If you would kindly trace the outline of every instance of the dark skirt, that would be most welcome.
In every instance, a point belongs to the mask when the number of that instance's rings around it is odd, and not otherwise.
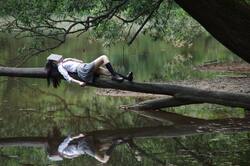
[[[90,62],[92,63],[84,63],[78,66],[77,71],[78,77],[84,81],[89,83],[93,83],[94,77],[94,70],[95,66],[94,62]]]
[[[95,157],[95,147],[92,139],[90,138],[80,138],[78,144],[78,148],[86,154],[88,154],[90,156]]]

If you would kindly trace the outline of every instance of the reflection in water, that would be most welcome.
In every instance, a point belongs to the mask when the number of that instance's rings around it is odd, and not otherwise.
[[[73,137],[69,136],[66,138],[64,140],[58,147],[54,152],[50,151],[49,152],[49,159],[53,161],[59,161],[64,159],[62,158],[65,158],[72,159],[80,156],[85,154],[95,158],[96,159],[101,162],[104,163],[108,162],[108,161],[115,146],[122,142],[122,140],[112,140],[112,142],[104,142],[106,143],[97,142],[97,140],[94,140],[92,136],[82,135],[84,134],[80,134],[78,135]]]
[[[215,151],[204,145],[201,147],[203,152],[200,154],[194,150],[205,142],[200,142],[199,138],[210,136],[206,133],[217,133],[219,132],[228,133],[246,131],[250,131],[250,122],[249,118],[237,119],[212,120],[197,121],[194,123],[186,123],[176,124],[169,126],[144,127],[134,128],[128,128],[113,130],[99,130],[85,133],[87,135],[80,134],[74,137],[68,137],[62,136],[58,129],[54,129],[53,134],[49,134],[47,138],[43,137],[23,137],[1,138],[0,141],[0,147],[20,146],[25,147],[43,147],[47,149],[50,159],[54,161],[64,158],[75,158],[84,154],[91,156],[102,162],[107,162],[109,159],[112,151],[116,145],[126,143],[127,146],[133,150],[139,162],[142,155],[153,162],[163,165],[167,164],[165,160],[164,162],[151,152],[149,152],[145,146],[142,148],[136,144],[144,144],[148,146],[147,144],[149,138],[155,138],[162,139],[173,138],[177,147],[179,146],[179,150],[184,151],[180,153],[187,153],[199,163],[206,164],[216,162],[216,158],[214,158],[217,153],[223,153],[223,148],[219,151]],[[194,136],[195,140],[189,139],[191,140],[181,139],[184,136]],[[250,152],[249,146],[246,146],[243,151]],[[172,146],[161,144],[161,147],[169,148]],[[211,157],[200,155],[204,153],[205,154],[211,154]],[[171,163],[180,163],[180,161],[171,160]],[[231,149],[223,144],[221,146],[225,149]],[[225,153],[228,157],[232,157],[230,151],[228,151],[229,154]],[[192,140],[190,144],[194,144],[190,150],[190,145],[187,143]],[[245,160],[244,156],[239,158],[241,160]],[[116,155],[111,159],[116,160]],[[173,122],[178,123],[175,118]],[[165,155],[169,153],[164,152]],[[249,145],[250,141],[246,144]],[[181,118],[185,120],[185,117]],[[199,137],[195,136],[199,134]],[[198,141],[201,144],[197,144]],[[164,149],[168,151],[170,149]],[[167,120],[174,119],[171,118]]]

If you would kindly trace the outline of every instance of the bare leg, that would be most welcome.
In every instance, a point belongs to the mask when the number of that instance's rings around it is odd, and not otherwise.
[[[96,152],[95,156],[95,160],[96,159],[101,162],[103,163],[107,163],[110,158],[111,157],[105,154],[101,154],[100,152]]]
[[[101,71],[100,71],[100,67],[103,65],[105,65],[105,66],[108,70],[109,72],[112,76],[112,80],[119,81],[117,82],[122,82],[124,78],[120,77],[115,71],[110,63],[110,62],[107,56],[105,55],[103,55],[99,57],[93,61],[95,65],[95,67],[94,72],[98,72],[98,71],[104,73],[103,72],[107,73],[105,71],[101,69]]]
[[[94,156],[96,160],[97,160],[103,163],[107,163],[110,158],[110,155],[108,155],[104,152],[101,151],[105,151],[109,149],[112,145],[112,143],[108,143],[110,142],[106,143],[96,143],[95,148],[95,156]]]
[[[111,75],[111,74],[108,70],[103,67],[99,67],[99,68],[95,70],[95,74],[96,73],[100,75],[112,76]],[[118,73],[117,74],[121,77],[130,81],[134,80],[133,79],[133,73],[132,72],[128,72],[130,73],[126,76],[123,75]]]
[[[117,144],[113,142],[114,143],[103,143],[98,145],[98,148],[95,153],[95,158],[99,161],[103,163],[106,163],[109,159],[111,155],[112,151],[113,151]],[[100,150],[102,149],[105,149],[105,151],[103,155]]]
[[[96,69],[95,72],[96,73],[102,75],[111,76],[111,73],[106,69],[102,67],[100,67]]]
[[[97,70],[103,65],[105,65],[110,62],[107,56],[105,55],[103,55],[99,57],[93,61],[95,65],[95,70]]]
[[[103,151],[109,149],[112,144],[113,143],[102,143],[100,144],[99,144],[97,148],[98,148],[98,151]]]

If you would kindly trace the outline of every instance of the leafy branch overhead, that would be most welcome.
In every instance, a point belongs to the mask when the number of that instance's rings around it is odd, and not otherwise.
[[[79,36],[90,30],[92,37],[99,38],[103,38],[107,45],[118,40],[123,40],[130,44],[131,44],[140,32],[147,33],[154,37],[156,39],[160,38],[172,41],[177,45],[181,45],[186,42],[190,42],[193,36],[199,34],[202,30],[195,21],[186,15],[184,11],[179,8],[172,0],[145,0],[141,1],[131,0],[120,0],[116,1],[110,0],[77,0],[73,1],[67,0],[60,0],[52,1],[48,0],[40,1],[39,0],[23,1],[9,0],[5,2],[0,2],[2,9],[0,12],[0,16],[2,20],[0,24],[0,30],[3,32],[15,32],[15,38],[35,38],[37,42],[34,42],[31,47],[27,47],[27,49],[23,50],[27,55],[26,57],[22,58],[24,62],[32,56],[58,47],[66,41],[67,37],[72,34]],[[196,28],[186,28],[191,25]],[[177,34],[177,36],[175,32],[181,32]]]

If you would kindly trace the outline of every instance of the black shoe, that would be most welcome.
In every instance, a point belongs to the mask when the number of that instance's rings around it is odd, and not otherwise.
[[[118,75],[114,75],[113,77],[112,75],[112,80],[119,82],[121,82],[125,79],[123,78]]]
[[[127,76],[126,76],[128,81],[132,82],[133,80],[133,72],[129,72]]]

